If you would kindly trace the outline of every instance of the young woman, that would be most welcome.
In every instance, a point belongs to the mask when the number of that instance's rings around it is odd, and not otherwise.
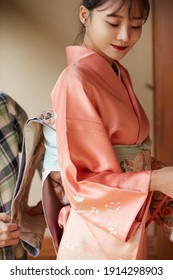
[[[82,25],[82,45],[67,47],[66,52],[68,65],[59,78],[52,93],[52,103],[56,116],[56,125],[58,148],[62,179],[66,195],[70,205],[63,207],[58,217],[58,223],[63,229],[63,234],[56,259],[146,259],[146,223],[149,217],[149,208],[153,190],[157,190],[173,197],[172,183],[173,179],[173,167],[155,171],[151,171],[150,162],[150,153],[149,124],[148,119],[134,93],[128,72],[119,62],[140,39],[143,25],[147,19],[149,12],[149,0],[82,0],[79,14]]]

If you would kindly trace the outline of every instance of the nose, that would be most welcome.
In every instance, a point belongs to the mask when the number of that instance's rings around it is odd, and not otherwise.
[[[127,42],[128,42],[128,41],[130,37],[130,32],[129,27],[125,26],[121,26],[119,29],[117,34],[116,37],[118,41]]]

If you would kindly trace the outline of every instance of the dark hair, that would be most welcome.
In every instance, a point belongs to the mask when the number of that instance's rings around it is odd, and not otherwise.
[[[118,12],[125,4],[126,3],[128,3],[129,7],[129,17],[133,17],[132,10],[133,3],[138,3],[140,8],[141,18],[143,18],[145,23],[147,19],[149,14],[150,8],[149,0],[118,0],[119,2],[119,6],[118,6],[116,11],[114,12]],[[101,6],[105,3],[107,2],[111,2],[111,1],[111,0],[82,0],[81,5],[85,6],[90,12],[90,13],[95,9]],[[84,25],[80,23],[80,29],[79,33],[76,38],[75,42],[80,41],[82,41],[85,33],[85,27]],[[117,0],[114,0],[115,1]]]

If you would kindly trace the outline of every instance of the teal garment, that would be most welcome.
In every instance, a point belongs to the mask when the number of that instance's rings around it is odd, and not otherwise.
[[[56,131],[48,126],[43,126],[43,132],[45,140],[45,151],[43,163],[43,169],[45,170],[56,171],[60,171],[60,166],[58,156],[57,146],[56,135]]]

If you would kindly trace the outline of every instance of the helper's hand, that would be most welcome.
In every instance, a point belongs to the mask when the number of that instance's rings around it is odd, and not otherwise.
[[[173,198],[173,168],[172,166],[170,167],[166,167],[156,170],[152,171],[151,181],[150,188],[151,191],[159,191],[167,195],[172,198]]]
[[[21,235],[20,229],[17,224],[13,223],[10,222],[10,217],[8,214],[4,213],[0,213],[0,248],[4,248],[3,247],[16,245],[19,241],[20,233]]]

